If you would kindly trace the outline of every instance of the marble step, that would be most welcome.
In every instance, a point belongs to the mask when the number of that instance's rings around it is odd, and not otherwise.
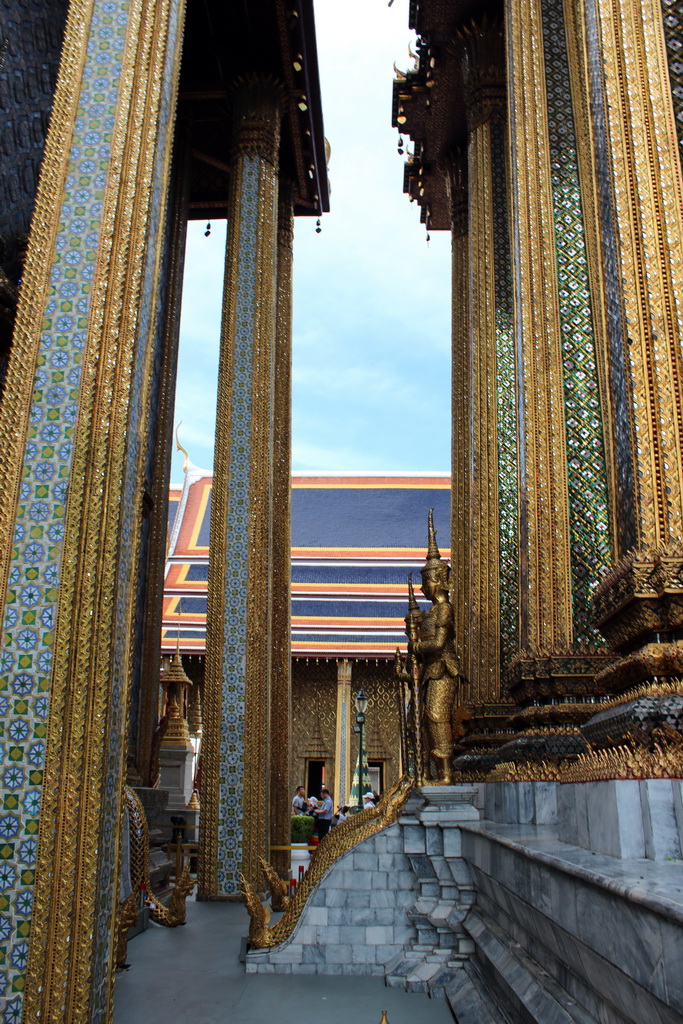
[[[426,951],[420,950],[416,953],[413,949],[400,952],[391,960],[385,965],[385,983],[388,987],[397,988],[405,988],[407,976],[412,974],[423,961]]]
[[[475,943],[477,963],[487,982],[493,984],[529,1024],[598,1024],[595,1018],[573,999],[560,984],[492,921],[473,910],[465,921],[466,928]]]
[[[435,955],[431,953],[427,956],[415,956],[414,950],[407,950],[386,967],[385,982],[388,987],[402,988],[412,992],[426,993],[435,998],[446,998],[446,988],[453,976],[453,970],[449,965],[449,960],[452,955],[450,950],[448,958]]]
[[[493,1002],[483,982],[470,967],[461,965],[453,973],[445,992],[449,1005],[458,1024],[510,1024],[510,1020]]]

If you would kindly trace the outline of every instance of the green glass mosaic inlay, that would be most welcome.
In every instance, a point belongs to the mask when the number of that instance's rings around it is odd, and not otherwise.
[[[519,565],[518,560],[518,436],[511,261],[507,219],[505,125],[494,123],[491,127],[492,172],[494,220],[495,308],[497,374],[496,384],[497,404],[500,591],[500,634],[501,668],[506,666],[518,645]]]
[[[561,0],[542,0],[549,134],[560,319],[562,339],[572,573],[573,618],[576,641],[601,642],[591,623],[591,598],[602,568],[611,562],[607,476],[604,449],[601,405],[595,350],[590,293],[569,70]]]

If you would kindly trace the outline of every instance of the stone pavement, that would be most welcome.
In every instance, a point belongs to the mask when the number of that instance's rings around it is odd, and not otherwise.
[[[300,1024],[302,1020],[325,1024],[379,1024],[382,1012],[386,1008],[389,1024],[454,1024],[447,1001],[384,986],[383,978],[363,976],[337,976],[247,975],[238,958],[241,937],[248,931],[248,916],[241,904],[189,902],[187,925],[172,930],[150,924],[149,930],[134,938],[128,945],[129,970],[117,974],[113,1024],[245,1024]]]

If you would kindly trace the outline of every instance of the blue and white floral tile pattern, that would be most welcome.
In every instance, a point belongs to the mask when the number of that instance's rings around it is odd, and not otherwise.
[[[229,470],[226,548],[225,605],[220,751],[217,862],[218,891],[223,894],[235,893],[238,888],[237,874],[242,860],[242,806],[244,763],[245,667],[247,654],[248,532],[250,493],[252,383],[252,357],[255,319],[257,238],[260,168],[259,157],[242,156],[239,237],[239,259],[235,321],[231,429],[229,442]]]
[[[25,451],[22,483],[14,536],[0,658],[0,773],[2,780],[0,816],[0,1018],[4,1024],[18,1024],[22,1016],[22,997],[27,961],[51,681],[55,618],[63,553],[65,508],[68,498],[75,428],[79,408],[82,364],[100,232],[128,20],[127,0],[95,0],[67,175],[36,368],[28,441]]]

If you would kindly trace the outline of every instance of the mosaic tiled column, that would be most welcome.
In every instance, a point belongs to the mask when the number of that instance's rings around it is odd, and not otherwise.
[[[683,572],[683,359],[683,187],[677,129],[681,98],[672,91],[671,73],[676,72],[667,59],[667,45],[677,50],[682,42],[679,19],[677,46],[675,12],[662,0],[645,0],[638,4],[592,0],[585,7],[586,34],[592,43],[589,67],[599,179],[605,278],[613,309],[608,357],[618,478],[617,548],[613,572],[599,587],[595,608],[597,623],[616,650],[631,653],[605,674],[605,683],[619,690],[652,677],[683,673],[683,602],[680,595]]]
[[[159,642],[162,621],[165,556],[167,547],[168,500],[173,446],[173,423],[180,320],[180,305],[187,225],[187,190],[189,182],[189,152],[176,138],[170,188],[169,212],[162,254],[164,273],[159,296],[152,382],[152,407],[145,462],[143,507],[147,530],[141,556],[146,561],[140,572],[137,597],[135,643],[138,654],[134,664],[131,684],[128,765],[129,784],[149,785],[154,731],[159,719]]]
[[[200,866],[200,895],[204,898],[235,898],[241,869],[255,884],[259,876],[258,856],[268,856],[270,605],[272,495],[273,389],[277,296],[278,154],[279,148],[281,92],[276,82],[255,77],[238,82],[232,90],[234,155],[231,166],[212,504],[208,593]]]
[[[270,777],[271,845],[276,846],[289,845],[290,839],[291,795],[289,791],[289,768],[291,748],[291,611],[290,588],[291,566],[291,423],[292,307],[293,207],[291,184],[280,179],[277,248],[277,303],[274,365],[273,470],[271,581],[271,653],[270,742],[271,748]],[[289,872],[289,854],[285,851],[274,851],[269,860],[278,871]]]
[[[72,0],[24,276],[8,382],[12,401],[3,403],[0,418],[3,487],[0,496],[0,570],[3,634],[0,662],[0,713],[3,719],[0,896],[3,959],[0,976],[0,1014],[5,1021],[105,1021],[110,1013],[125,752],[125,724],[142,496],[142,482],[160,262],[155,258],[163,236],[183,4],[164,0]]]
[[[470,649],[469,636],[470,614],[470,479],[471,475],[470,386],[470,361],[468,331],[468,245],[467,156],[465,151],[459,149],[445,163],[444,172],[451,210],[452,276],[452,459],[451,518],[451,598],[454,609],[456,643],[461,659],[462,672],[466,678],[470,679]]]
[[[351,739],[352,717],[355,723],[355,707],[351,693],[352,677],[352,662],[347,659],[337,661],[337,690],[335,756],[336,771],[334,781],[334,800],[335,808],[345,803],[350,790],[354,765]]]
[[[594,676],[607,657],[591,621],[590,604],[599,574],[611,557],[609,502],[600,389],[578,167],[572,89],[561,0],[512,0],[507,7],[508,71],[516,347],[521,384],[520,411],[520,596],[521,650],[507,675],[517,699],[592,694]]]
[[[469,345],[471,353],[471,497],[470,520],[471,553],[469,699],[474,702],[499,700],[502,662],[509,660],[518,643],[517,596],[517,531],[517,439],[515,365],[513,345],[512,296],[507,219],[506,144],[505,127],[506,99],[502,24],[484,22],[463,31],[463,69],[467,101],[468,133],[469,233]]]

